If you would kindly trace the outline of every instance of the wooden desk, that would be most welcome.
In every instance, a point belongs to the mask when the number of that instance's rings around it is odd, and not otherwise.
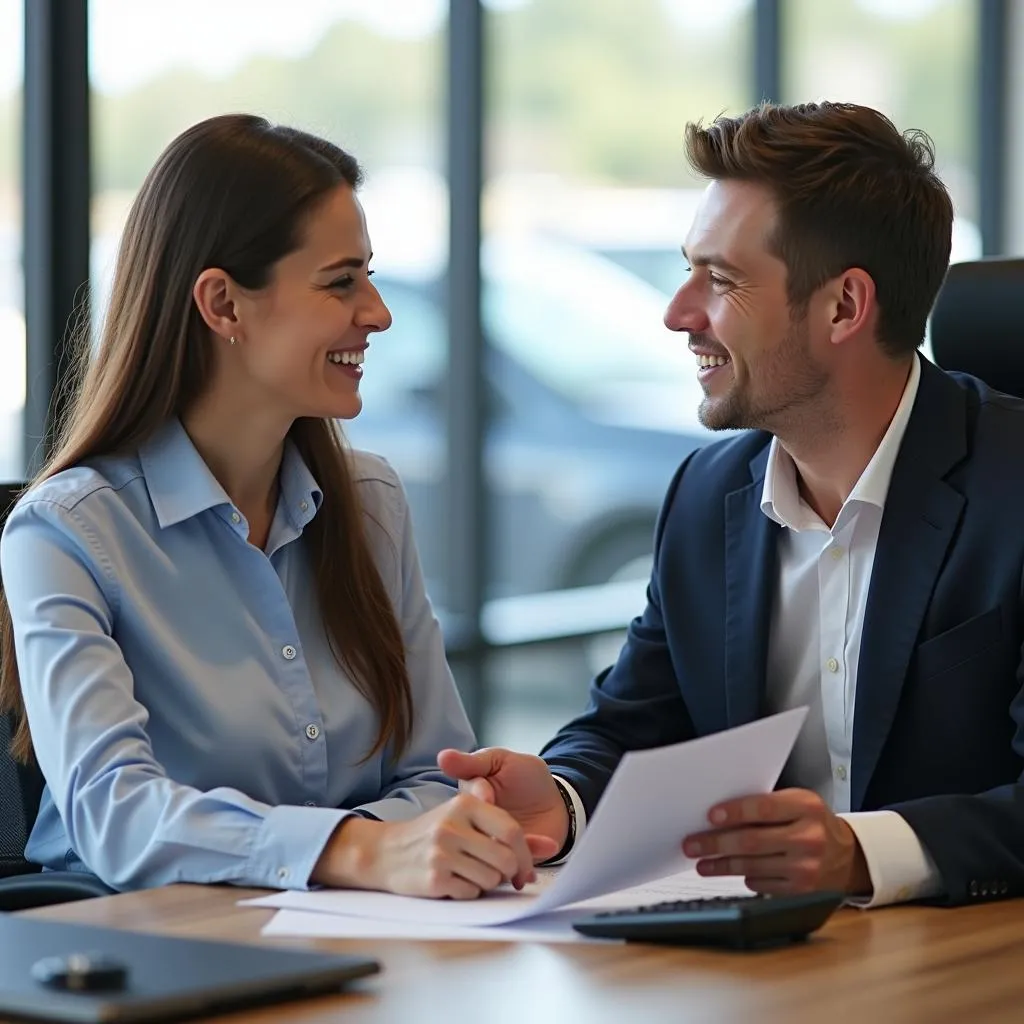
[[[517,1022],[521,1024],[626,1024],[668,1021],[775,1024],[810,1021],[820,1024],[885,1024],[891,1022],[1024,1022],[1024,900],[952,910],[900,906],[872,912],[842,910],[808,943],[768,952],[743,954],[646,946],[588,946],[442,942],[271,940],[284,945],[309,945],[370,954],[382,962],[384,971],[347,995],[268,1008],[218,1019],[259,1022],[430,1022]],[[104,925],[138,931],[260,943],[259,931],[273,911],[235,906],[237,899],[260,894],[251,890],[183,885],[33,911],[35,917]]]

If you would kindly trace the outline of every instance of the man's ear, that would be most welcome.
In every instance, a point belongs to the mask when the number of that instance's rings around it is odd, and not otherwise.
[[[202,319],[214,334],[225,339],[233,339],[240,331],[235,298],[237,287],[230,275],[218,268],[207,268],[200,273],[193,287],[193,297]]]
[[[865,271],[859,268],[850,268],[829,283],[831,323],[831,334],[830,341],[834,344],[841,344],[860,333],[873,324],[877,313],[876,289],[872,277]]]

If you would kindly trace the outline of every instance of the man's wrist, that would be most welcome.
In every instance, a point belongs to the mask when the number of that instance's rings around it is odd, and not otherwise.
[[[853,843],[850,866],[844,891],[848,896],[869,897],[873,894],[873,884],[867,862],[862,848],[854,830],[844,821],[843,823]]]
[[[554,856],[543,862],[543,864],[555,864],[565,858],[572,849],[575,843],[577,831],[576,811],[572,798],[566,786],[560,781],[558,777],[553,775],[553,781],[564,805],[566,814],[566,834],[561,847]]]

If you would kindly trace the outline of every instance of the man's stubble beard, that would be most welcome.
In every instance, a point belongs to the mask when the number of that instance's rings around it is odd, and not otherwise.
[[[709,430],[755,429],[778,433],[780,426],[793,417],[804,419],[827,388],[829,377],[827,371],[811,360],[806,318],[792,321],[786,336],[777,348],[765,354],[754,369],[758,387],[758,395],[751,395],[751,379],[746,380],[744,390],[738,390],[734,379],[733,390],[718,398],[704,397],[698,409],[698,419]]]

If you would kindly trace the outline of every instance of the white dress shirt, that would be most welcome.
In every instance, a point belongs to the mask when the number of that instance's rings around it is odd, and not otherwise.
[[[933,895],[941,887],[938,872],[913,830],[898,813],[890,811],[849,813],[852,749],[857,676],[865,610],[880,526],[893,469],[921,380],[919,358],[915,358],[900,402],[883,439],[829,528],[799,495],[795,465],[776,437],[771,442],[761,502],[761,512],[785,528],[778,538],[778,565],[767,664],[767,703],[772,713],[806,705],[810,712],[783,775],[783,783],[816,791],[853,829],[863,850],[873,885],[873,896],[859,905],[875,906]]]
[[[830,528],[799,496],[794,462],[775,438],[771,441],[760,510],[784,528],[778,540],[778,566],[770,634],[767,673],[767,699],[771,713],[806,705],[810,712],[783,775],[783,783],[816,791],[852,827],[862,848],[873,885],[872,897],[850,901],[866,908],[924,897],[938,893],[942,883],[935,865],[911,828],[898,813],[890,811],[850,813],[850,774],[857,674],[865,608],[882,515],[895,460],[911,414],[920,379],[920,364],[916,356],[900,403],[880,444]],[[576,840],[585,828],[582,804],[572,787],[562,778],[558,779],[573,799],[577,815]]]

